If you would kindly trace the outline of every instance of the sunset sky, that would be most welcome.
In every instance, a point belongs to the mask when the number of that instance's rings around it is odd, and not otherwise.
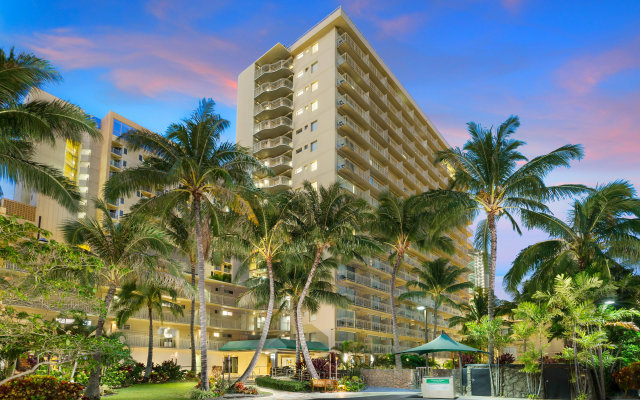
[[[583,143],[586,156],[571,169],[560,170],[549,177],[549,183],[581,183],[592,185],[625,178],[638,187],[640,178],[640,1],[538,1],[516,0],[490,1],[332,1],[260,2],[238,1],[134,1],[25,1],[4,3],[0,9],[0,46],[34,53],[51,61],[63,73],[63,83],[47,88],[53,94],[83,107],[88,112],[100,118],[111,109],[153,130],[163,132],[167,125],[187,115],[202,96],[215,98],[220,113],[232,122],[226,139],[235,139],[236,75],[276,43],[290,44],[340,4],[451,145],[462,145],[467,138],[465,122],[474,120],[488,126],[499,124],[513,113],[520,116],[522,125],[516,137],[526,141],[525,154],[532,157],[567,143]],[[529,232],[518,238],[506,223],[499,227],[498,282],[521,247],[545,237],[540,232]],[[565,203],[553,205],[559,216],[564,217]],[[12,187],[5,182],[2,187],[7,197],[12,197]]]

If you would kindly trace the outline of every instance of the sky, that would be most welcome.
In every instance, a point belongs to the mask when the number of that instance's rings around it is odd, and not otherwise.
[[[531,158],[567,143],[582,143],[586,156],[569,169],[558,170],[549,176],[548,184],[579,183],[593,186],[622,178],[639,187],[640,178],[640,2],[502,0],[498,1],[460,0],[401,1],[363,0],[300,2],[197,0],[184,2],[161,0],[135,1],[25,1],[4,3],[0,8],[0,47],[29,51],[52,62],[63,75],[63,82],[46,88],[49,92],[84,108],[88,113],[102,118],[110,109],[160,134],[171,123],[189,115],[201,97],[214,98],[219,112],[232,123],[225,139],[235,140],[236,76],[277,42],[289,45],[338,6],[343,8],[451,145],[460,147],[467,140],[466,123],[472,121],[495,127],[511,115],[519,115],[522,124],[515,137],[528,142],[522,151]],[[517,252],[546,236],[534,231],[518,236],[504,220],[499,225],[497,287]],[[564,218],[569,201],[553,204],[555,214]],[[2,188],[8,198],[12,196],[12,186],[3,181]]]

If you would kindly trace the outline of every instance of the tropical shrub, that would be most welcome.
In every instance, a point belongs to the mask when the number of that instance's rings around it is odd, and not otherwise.
[[[111,388],[118,388],[124,386],[127,379],[127,373],[119,368],[121,366],[113,366],[106,369],[101,379],[101,385],[107,386]]]
[[[207,400],[213,398],[220,397],[224,394],[216,390],[211,390],[207,391],[195,388],[192,388],[189,394],[189,398],[192,400]]]
[[[249,386],[245,386],[242,382],[236,382],[235,384],[231,386],[227,392],[232,393],[244,394],[249,395],[257,395],[258,393],[257,389],[254,387]]]
[[[157,364],[153,365],[151,374],[149,378],[150,382],[155,383],[163,383],[171,381],[179,381],[183,380],[185,375],[186,371],[182,370],[175,360],[166,360],[161,364]]]
[[[0,400],[76,400],[81,399],[84,386],[77,383],[73,383],[61,380],[52,376],[36,375],[32,375],[26,377],[13,380],[6,383],[0,387]]]
[[[344,377],[340,379],[338,385],[338,389],[349,392],[355,392],[364,390],[366,386],[362,378],[355,376],[349,377]]]
[[[404,354],[401,356],[402,366],[404,368],[408,368],[412,369],[418,367],[425,367],[425,360],[424,356],[413,354]],[[390,369],[395,367],[395,359],[393,353],[388,353],[386,354],[382,354],[376,355],[372,364],[372,367],[385,369],[389,368]],[[439,364],[435,361],[429,358],[429,366],[435,368],[439,368]]]
[[[212,271],[211,274],[211,279],[227,282],[231,282],[231,278],[232,278],[231,274],[216,271]]]
[[[294,392],[311,392],[311,387],[309,381],[301,381],[283,380],[275,379],[269,376],[262,376],[256,378],[256,385],[260,386],[274,389],[278,390]]]
[[[500,365],[512,364],[516,361],[515,357],[510,353],[503,353],[498,357],[498,361]]]
[[[640,362],[635,362],[628,366],[620,369],[613,373],[612,377],[622,390],[624,390],[626,395],[629,390],[640,390]]]
[[[461,362],[462,360],[462,365],[465,366],[469,364],[474,364],[478,363],[478,355],[475,353],[462,353]]]

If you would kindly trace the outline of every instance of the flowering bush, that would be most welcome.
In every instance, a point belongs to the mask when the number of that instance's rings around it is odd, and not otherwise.
[[[510,353],[504,353],[500,355],[498,359],[499,364],[504,365],[509,364],[513,364],[516,360],[514,356]]]
[[[0,387],[0,400],[76,400],[81,399],[84,386],[80,384],[63,381],[52,376],[32,375],[26,377],[13,380],[6,383]]]
[[[640,362],[635,362],[626,367],[624,367],[614,372],[612,376],[615,381],[625,392],[625,394],[630,390],[640,390]]]
[[[361,377],[355,376],[350,377],[344,377],[339,380],[338,387],[339,390],[350,392],[355,392],[364,390],[366,386],[364,382]]]
[[[243,382],[237,382],[230,388],[229,392],[234,393],[244,394],[251,395],[257,395],[258,393],[257,389],[254,387],[248,386],[244,386]]]
[[[148,380],[153,383],[164,383],[170,381],[179,381],[183,380],[185,375],[186,371],[182,370],[175,360],[167,360],[160,364],[155,364],[153,365],[151,374]]]
[[[474,353],[462,353],[461,361],[463,366],[465,366],[468,364],[474,364],[478,363],[478,356]]]

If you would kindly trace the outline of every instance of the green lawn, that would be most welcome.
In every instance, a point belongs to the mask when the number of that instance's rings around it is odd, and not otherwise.
[[[154,384],[141,384],[117,390],[117,394],[112,396],[104,397],[105,399],[114,400],[172,400],[189,399],[189,390],[196,386],[196,382],[178,382],[176,383]]]

